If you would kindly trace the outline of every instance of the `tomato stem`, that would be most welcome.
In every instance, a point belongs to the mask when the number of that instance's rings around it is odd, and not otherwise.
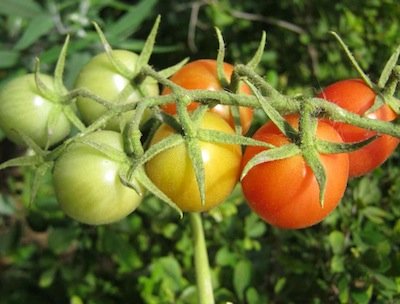
[[[194,250],[194,258],[196,274],[197,286],[198,304],[213,304],[215,303],[214,299],[210,268],[208,259],[208,255],[207,250],[202,222],[201,213],[189,213],[190,220],[192,231]]]

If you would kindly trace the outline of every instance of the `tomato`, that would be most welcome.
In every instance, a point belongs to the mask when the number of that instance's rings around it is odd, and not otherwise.
[[[217,76],[217,64],[215,60],[209,60],[203,59],[191,62],[182,67],[179,71],[172,76],[170,80],[182,87],[190,90],[199,89],[215,91],[222,90],[222,88]],[[242,128],[242,133],[245,134],[250,127],[253,115],[253,109],[248,107],[239,107],[240,120]],[[229,106],[219,104],[212,108],[212,111],[220,115],[234,128],[234,120]],[[176,114],[176,107],[175,103],[163,105],[162,109],[169,114]],[[227,63],[224,63],[224,71],[227,78],[230,79],[233,72],[233,66]],[[251,94],[250,88],[246,85],[241,85],[240,92],[246,94]],[[189,110],[193,110],[198,107],[198,103],[193,102],[188,106]],[[165,87],[162,92],[163,96],[172,92],[169,87]]]
[[[141,202],[141,196],[136,193],[133,189],[129,188],[122,184],[119,175],[122,164],[115,160],[111,159],[104,154],[89,145],[77,142],[73,142],[61,156],[56,161],[53,173],[53,178],[56,196],[60,206],[67,215],[80,222],[93,225],[105,224],[114,222],[123,218],[133,211]],[[106,145],[119,151],[123,151],[123,147],[122,136],[117,132],[105,130],[101,130],[90,134],[86,136],[87,139],[96,143]]]
[[[325,169],[327,180],[327,184],[323,207],[321,207],[319,199],[320,189],[314,174],[301,155],[297,155],[289,158],[261,163],[252,168],[242,180],[242,187],[244,195],[250,207],[263,219],[270,224],[281,228],[296,229],[308,227],[321,221],[337,206],[345,191],[348,178],[349,160],[347,154],[320,154],[320,159]],[[269,122],[256,131],[253,138],[279,146],[289,143],[289,139],[282,134],[275,125]],[[333,127],[326,123],[319,121],[317,131],[317,138],[333,142],[342,142],[341,137]],[[265,149],[260,147],[250,146],[245,149],[242,164],[243,168],[253,156]],[[294,116],[288,116],[288,121],[292,126],[297,128],[298,118]]]
[[[362,115],[373,105],[376,97],[375,92],[363,81],[359,79],[350,79],[337,82],[325,88],[318,96],[336,104],[341,107],[351,112]],[[356,151],[349,153],[350,161],[350,165],[349,176],[352,177],[364,175],[381,165],[392,153],[396,148],[399,142],[397,138],[387,135],[382,135],[366,146]],[[343,123],[335,122],[330,122],[338,131],[345,142],[355,142],[365,140],[377,134],[371,131]],[[396,113],[388,106],[384,105],[376,111],[366,116],[373,119],[379,119],[385,121],[392,121],[397,117]]]
[[[43,148],[48,145],[50,146],[59,142],[69,135],[71,128],[71,124],[65,115],[61,110],[61,105],[54,101],[47,98],[40,93],[36,85],[34,74],[27,74],[13,79],[4,85],[0,92],[0,126],[8,138],[17,144],[25,144],[17,131],[26,135],[32,139],[37,144]],[[48,87],[48,89],[54,91],[54,82],[53,77],[41,74],[40,77],[41,81]],[[49,131],[48,127],[49,119],[53,115],[55,110],[60,111],[55,124]]]
[[[157,187],[167,195],[183,211],[191,212],[206,211],[214,207],[224,201],[232,191],[238,180],[241,158],[241,149],[239,145],[222,144],[207,142],[200,142],[201,153],[205,172],[205,206],[201,205],[200,195],[194,171],[185,144],[181,144],[160,153],[146,163],[146,171],[149,177]],[[234,134],[233,129],[219,116],[211,112],[207,112],[202,119],[200,127],[204,129],[216,130],[230,134]],[[164,124],[157,130],[149,145],[153,145],[174,133],[172,128]]]
[[[132,85],[131,80],[128,75],[124,75],[114,67],[106,53],[102,53],[92,58],[82,69],[79,74],[75,83],[75,88],[84,88],[90,91],[96,95],[110,102],[122,104],[138,101],[142,96],[156,96],[159,92],[158,83],[154,80],[150,78],[146,78],[139,87]],[[93,100],[85,97],[79,97],[77,100],[78,109],[82,116],[83,121],[88,125],[92,123],[106,112],[106,108]],[[126,68],[130,69],[134,68],[138,58],[137,54],[124,50],[112,50],[113,54],[117,60],[121,62]],[[110,120],[104,128],[116,131],[120,131],[122,126],[133,116],[133,110],[123,114],[122,119],[118,117]]]

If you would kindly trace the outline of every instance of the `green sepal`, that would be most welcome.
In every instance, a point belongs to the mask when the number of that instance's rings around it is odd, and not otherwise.
[[[20,130],[15,130],[17,133],[21,138],[26,145],[28,147],[32,150],[33,150],[35,154],[41,156],[39,157],[44,157],[46,153],[42,148],[38,145],[28,136],[24,133],[19,131]]]
[[[162,77],[163,77],[167,78],[171,76],[181,69],[189,60],[189,58],[186,58],[174,65],[164,69],[160,71],[158,71],[158,74]]]
[[[261,94],[257,88],[251,83],[246,81],[246,82],[249,86],[259,102],[263,110],[267,116],[277,127],[285,136],[291,139],[298,133],[281,115]]]
[[[378,82],[378,87],[381,89],[385,88],[387,82],[394,68],[397,64],[400,54],[400,45],[399,45],[386,63],[384,69],[383,69],[379,79]]]
[[[34,174],[31,182],[29,188],[30,186],[30,190],[29,205],[30,205],[35,201],[38,190],[46,173],[53,167],[53,163],[51,162],[42,162],[41,164],[34,169]]]
[[[347,46],[341,38],[336,32],[332,31],[329,33],[332,34],[338,42],[345,52],[345,53],[353,66],[355,68],[359,75],[371,89],[375,89],[375,86],[368,76],[362,69],[351,52]]]
[[[316,143],[317,151],[320,153],[326,154],[347,153],[355,151],[369,144],[378,138],[379,138],[379,135],[375,135],[368,138],[368,139],[356,142],[346,143],[338,143],[325,141],[318,139],[317,138]]]
[[[386,104],[397,114],[400,114],[400,99],[399,99],[394,96],[387,96],[385,102],[386,100]]]
[[[271,149],[276,147],[271,144],[251,138],[252,137],[243,136],[236,134],[228,134],[228,133],[215,130],[205,129],[200,129],[198,132],[198,139],[202,141],[209,142],[225,144],[230,144],[250,146],[258,146]]]
[[[264,31],[262,31],[262,36],[257,50],[253,57],[252,57],[246,65],[246,66],[250,68],[255,69],[261,60],[264,53],[265,46],[266,42],[266,32]]]
[[[266,150],[260,152],[250,159],[243,169],[241,175],[240,179],[242,180],[248,173],[252,168],[260,164],[267,162],[285,159],[301,154],[301,149],[295,144],[292,143]]]
[[[191,160],[195,175],[200,195],[201,206],[205,206],[205,170],[199,142],[197,138],[187,137],[186,140],[186,144],[188,152],[189,157]]]
[[[130,79],[130,77],[133,73],[133,71],[129,69],[117,58],[113,54],[113,50],[111,46],[107,40],[104,34],[99,25],[95,22],[93,22],[93,24],[100,39],[102,43],[105,52],[112,65],[120,74],[129,79]]]
[[[158,154],[164,151],[172,148],[184,143],[184,138],[179,134],[171,134],[171,135],[152,145],[145,151],[143,155],[136,159],[133,163],[133,169],[135,169],[139,167],[147,162]]]
[[[183,130],[181,125],[177,119],[176,116],[171,115],[162,111],[159,114],[159,116],[161,121],[169,126],[174,129],[177,133],[182,134],[183,134]]]
[[[26,156],[17,157],[6,161],[0,164],[0,170],[1,170],[12,167],[32,166],[35,166],[39,164],[43,161],[42,157],[38,155],[24,155]]]
[[[72,124],[74,126],[81,132],[85,130],[87,128],[79,118],[75,112],[72,105],[65,105],[63,108],[63,112],[67,118]]]
[[[366,116],[373,113],[383,106],[385,105],[385,100],[383,96],[379,93],[376,96],[374,101],[372,105],[364,114]]]
[[[225,44],[220,30],[216,27],[215,26],[215,30],[217,35],[219,46],[217,56],[217,76],[222,88],[225,88],[229,87],[229,81],[226,76],[224,70],[225,47]]]
[[[303,152],[302,154],[304,159],[307,164],[311,169],[315,177],[319,187],[319,201],[322,208],[324,205],[324,200],[326,191],[327,183],[326,171],[319,157],[319,153],[316,149],[310,148],[312,149],[308,149],[301,151]]]
[[[157,197],[166,203],[175,210],[177,211],[181,219],[183,217],[183,213],[181,209],[165,194],[155,185],[147,175],[143,167],[139,167],[136,174],[136,178],[139,183],[150,192]]]
[[[39,58],[36,58],[35,63],[34,75],[35,83],[40,95],[44,97],[48,100],[54,102],[59,100],[60,96],[48,88],[41,79],[40,74],[40,62]]]
[[[135,174],[136,176],[136,171],[132,169],[132,167],[127,164],[123,166],[119,173],[119,177],[122,184],[129,188],[133,189],[139,196],[143,196],[143,190],[138,183]]]
[[[79,143],[81,143],[90,147],[101,153],[112,160],[113,160],[120,163],[126,163],[127,161],[127,157],[125,153],[125,152],[116,149],[108,145],[89,140],[84,137],[80,137],[82,138],[76,138],[74,142]]]
[[[47,140],[45,148],[47,150],[50,144],[50,139],[52,138],[53,132],[59,120],[60,116],[62,113],[62,105],[58,104],[54,104],[54,105],[51,110],[48,117],[46,129],[47,133]]]
[[[241,134],[242,132],[242,128],[240,118],[240,113],[239,106],[235,105],[233,105],[229,107],[230,114],[232,115],[234,123],[235,131],[237,134]]]
[[[129,79],[133,78],[140,73],[141,69],[146,65],[147,65],[153,51],[154,46],[157,33],[161,18],[161,17],[162,16],[158,15],[149,35],[148,36],[143,47],[135,66],[135,68],[132,74],[130,75]]]
[[[66,93],[65,92],[63,81],[63,76],[65,64],[70,37],[71,36],[67,35],[64,43],[58,58],[54,72],[54,78],[55,92],[60,96],[61,96]]]

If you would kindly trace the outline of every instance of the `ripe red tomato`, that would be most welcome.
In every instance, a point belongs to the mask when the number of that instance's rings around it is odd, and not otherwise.
[[[179,71],[172,76],[170,80],[184,88],[190,90],[201,89],[214,91],[223,90],[217,76],[217,65],[216,60],[211,60],[203,59],[191,62],[182,67]],[[253,109],[246,107],[239,107],[240,120],[243,134],[247,132],[250,127],[253,115]],[[212,111],[220,115],[234,128],[234,120],[229,107],[224,105],[217,105],[211,109]],[[173,103],[162,106],[164,111],[170,114],[176,114],[176,105]],[[224,62],[224,71],[227,78],[230,79],[233,71],[233,65]],[[246,94],[251,94],[250,88],[246,85],[241,85],[240,92]],[[188,106],[188,110],[193,110],[198,107],[198,103],[194,102]],[[166,87],[162,90],[162,96],[171,93],[170,88]]]
[[[200,142],[200,147],[205,173],[205,205],[202,206],[197,183],[191,161],[185,144],[181,144],[158,154],[146,163],[146,171],[149,177],[157,187],[167,195],[182,211],[189,212],[195,212],[206,211],[223,202],[231,192],[238,181],[241,159],[241,149],[239,145],[221,144],[209,142]],[[199,127],[206,129],[216,130],[234,135],[233,129],[219,116],[211,112],[207,112],[204,116]],[[157,130],[149,145],[153,145],[165,138],[171,135],[175,132],[172,128],[164,124]]]
[[[61,208],[67,215],[80,222],[92,225],[107,224],[120,220],[129,214],[140,204],[142,197],[133,190],[122,183],[119,174],[123,164],[111,158],[88,145],[78,142],[73,142],[56,161],[54,167],[53,178],[56,196]],[[123,151],[123,143],[121,134],[113,131],[103,130],[88,134],[85,138],[98,144],[106,145],[118,151]]]
[[[336,104],[341,107],[351,112],[362,115],[373,105],[376,95],[374,91],[363,81],[359,79],[350,79],[334,83],[324,89],[318,96]],[[387,135],[383,135],[378,138],[366,146],[356,151],[349,153],[350,163],[349,177],[360,176],[366,174],[382,164],[392,153],[396,148],[399,142],[397,138]],[[338,131],[345,142],[355,142],[365,140],[375,135],[376,133],[368,130],[343,123],[333,122],[329,121]],[[376,111],[366,116],[370,118],[386,121],[392,121],[397,117],[396,113],[388,106],[384,105]]]
[[[319,187],[314,174],[301,155],[279,160],[267,162],[254,166],[242,180],[242,187],[244,195],[249,205],[259,216],[272,225],[282,228],[291,229],[304,228],[316,224],[325,218],[331,211],[335,209],[343,195],[346,188],[348,177],[349,160],[347,154],[320,154],[320,158],[326,172],[327,184],[323,208],[319,201]],[[288,138],[283,135],[273,123],[269,122],[264,125],[254,134],[253,138],[279,146],[289,143]],[[319,121],[317,131],[317,138],[333,142],[342,142],[341,137],[331,125]],[[242,162],[242,168],[255,155],[265,149],[260,147],[248,146],[245,151]],[[294,116],[288,116],[288,122],[297,129],[298,118]]]

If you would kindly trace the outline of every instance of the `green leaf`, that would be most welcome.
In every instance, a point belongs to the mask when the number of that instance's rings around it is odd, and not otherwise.
[[[343,253],[345,246],[345,239],[344,234],[340,231],[335,230],[331,232],[328,237],[329,243],[331,247],[334,254],[339,254]]]
[[[235,266],[234,270],[233,281],[233,285],[235,289],[235,291],[239,298],[241,302],[243,302],[245,294],[245,290],[250,286],[252,275],[252,265],[249,260],[242,260]]]
[[[42,13],[43,10],[35,1],[31,0],[1,0],[0,3],[0,15],[13,16],[17,16],[27,18],[33,17],[41,13]]]
[[[345,271],[345,269],[344,265],[345,265],[344,261],[344,257],[342,256],[334,255],[331,260],[330,264],[330,268],[333,274],[334,273],[341,273]]]
[[[37,41],[39,38],[48,33],[52,30],[54,26],[54,22],[52,16],[48,14],[43,14],[35,16],[29,23],[25,31],[21,38],[19,39],[14,48],[17,50],[23,50],[27,48]]]
[[[17,64],[20,58],[20,54],[18,51],[12,50],[0,50],[0,67],[1,69],[13,67],[16,63]]]
[[[48,240],[48,244],[49,248],[57,254],[60,254],[64,252],[77,240],[77,236],[78,234],[76,229],[71,229],[71,227],[66,227],[64,228],[51,228],[49,231]]]
[[[133,6],[120,18],[115,22],[111,24],[107,27],[106,33],[110,40],[114,42],[117,41],[122,41],[133,34],[138,29],[141,24],[152,12],[157,0],[141,0],[138,4]]]
[[[39,280],[39,283],[38,283],[41,288],[46,288],[50,286],[53,282],[55,278],[56,272],[56,268],[54,267],[49,269],[48,269],[41,273]]]

